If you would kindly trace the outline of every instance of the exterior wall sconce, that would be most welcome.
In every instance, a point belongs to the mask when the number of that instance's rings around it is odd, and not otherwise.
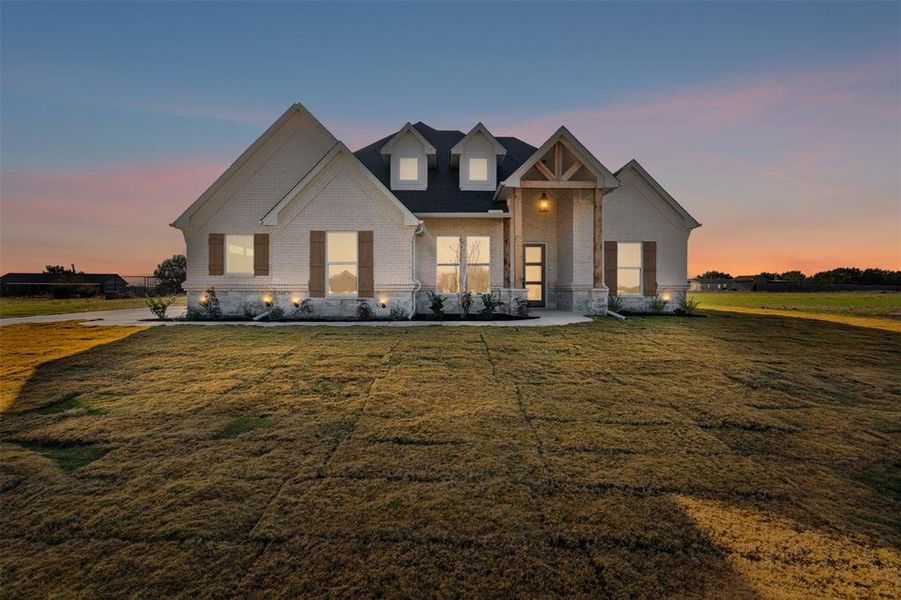
[[[538,207],[539,213],[548,213],[550,209],[550,200],[546,193],[542,192],[542,193],[538,200]]]

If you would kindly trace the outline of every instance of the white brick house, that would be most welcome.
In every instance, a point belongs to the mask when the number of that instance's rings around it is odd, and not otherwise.
[[[608,295],[620,295],[627,307],[640,308],[655,294],[671,300],[687,291],[686,257],[689,232],[700,225],[634,160],[612,174],[563,126],[537,148],[513,137],[495,137],[480,122],[468,133],[408,124],[395,133],[353,153],[300,104],[294,104],[171,225],[183,231],[187,248],[188,307],[196,307],[208,290],[214,288],[224,313],[240,313],[245,305],[277,304],[289,312],[308,297],[319,316],[352,316],[360,299],[367,299],[379,315],[396,305],[412,311],[427,312],[429,291],[446,296],[448,309],[456,311],[461,291],[497,294],[509,311],[517,298],[526,298],[530,305],[597,314],[605,313]]]

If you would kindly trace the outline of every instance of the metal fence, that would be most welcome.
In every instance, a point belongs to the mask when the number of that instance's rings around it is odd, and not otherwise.
[[[124,275],[123,278],[127,281],[126,289],[126,293],[137,296],[142,296],[148,293],[156,293],[159,285],[159,280],[155,277],[147,275]]]

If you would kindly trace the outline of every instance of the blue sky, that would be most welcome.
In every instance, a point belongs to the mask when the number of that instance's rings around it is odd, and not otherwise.
[[[32,215],[27,208],[37,194],[51,206],[72,201],[60,190],[84,185],[92,210],[103,210],[103,202],[134,204],[125,216],[157,199],[159,216],[142,218],[134,252],[122,261],[131,269],[148,270],[159,258],[148,251],[180,250],[180,237],[165,226],[291,102],[299,100],[352,148],[382,136],[408,121],[424,120],[437,127],[467,129],[480,119],[497,133],[518,133],[534,144],[562,121],[612,169],[634,155],[706,225],[697,236],[712,248],[711,226],[735,228],[735,214],[722,209],[734,201],[739,216],[766,191],[743,165],[765,170],[794,159],[808,169],[793,194],[805,208],[785,217],[798,220],[809,211],[820,173],[840,167],[869,175],[874,211],[894,211],[894,228],[879,230],[877,247],[858,260],[898,266],[899,258],[898,157],[899,3],[416,3],[191,3],[3,3],[0,7],[0,147],[4,180],[3,267],[38,268],[49,258],[41,232],[48,226],[85,226],[81,237],[117,228],[117,223],[55,221],[44,209]],[[102,199],[102,174],[157,178],[161,169],[171,176],[181,167],[189,169],[167,188],[127,191]],[[81,243],[73,232],[70,242],[50,249],[60,262],[96,263],[110,254]],[[760,269],[787,265],[798,250],[791,245],[760,257]],[[838,197],[821,207],[824,225],[847,219]],[[729,157],[705,180],[700,177],[708,157]],[[838,255],[800,257],[796,266],[807,268]],[[34,187],[35,176],[61,177],[59,186]],[[773,177],[795,178],[796,166]],[[763,224],[748,219],[749,237]],[[731,183],[742,188],[725,198]]]

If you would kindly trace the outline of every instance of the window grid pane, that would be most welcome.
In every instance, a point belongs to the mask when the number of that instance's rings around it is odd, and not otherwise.
[[[328,267],[328,290],[329,294],[338,295],[351,295],[357,293],[357,265],[348,263],[346,264],[340,264],[330,263]]]
[[[355,295],[358,290],[358,233],[354,231],[328,231],[326,235],[326,263],[327,295]]]
[[[398,178],[402,181],[418,181],[419,177],[418,166],[418,159],[414,157],[412,158],[399,158],[399,171]]]
[[[349,232],[327,232],[327,257],[329,262],[356,262],[358,249],[357,238],[357,232],[353,231]]]
[[[617,292],[620,294],[641,294],[641,270],[634,268],[617,268]]]
[[[457,293],[459,290],[459,268],[455,265],[440,265],[437,267],[436,290],[439,293]]]
[[[627,268],[641,268],[641,243],[635,243],[631,242],[627,243],[619,242],[617,249],[617,259],[618,267]]]
[[[459,255],[460,243],[460,237],[440,236],[437,238],[436,251],[438,264],[459,264],[460,254]]]
[[[252,274],[254,271],[254,240],[253,235],[226,235],[226,272],[232,274]]]
[[[476,265],[478,266],[469,265],[467,268],[467,285],[468,291],[475,293],[488,293],[490,290],[490,268],[486,265]]]
[[[484,182],[488,181],[488,160],[484,158],[469,158],[469,177],[470,181],[480,181]]]

